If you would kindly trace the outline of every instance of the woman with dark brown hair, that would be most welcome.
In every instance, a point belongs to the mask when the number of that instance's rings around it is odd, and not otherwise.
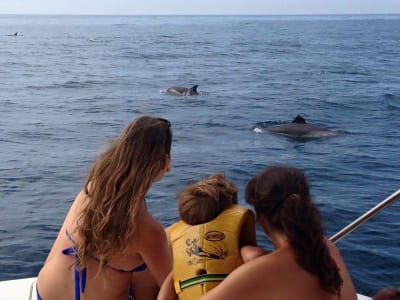
[[[242,256],[253,258],[232,272],[221,284],[201,298],[202,300],[225,299],[313,300],[356,300],[356,294],[354,286],[338,250],[331,242],[324,237],[322,222],[318,209],[312,202],[307,181],[302,171],[296,168],[275,166],[266,169],[248,182],[245,193],[246,201],[254,207],[258,221],[266,234],[271,240],[276,250],[268,254],[262,255],[260,249],[256,249],[256,256],[252,248],[248,247],[242,251]]]
[[[165,173],[171,171],[171,151],[172,134],[169,120],[144,116],[133,121],[95,162],[90,171],[83,189],[77,196],[63,224],[44,265],[39,274],[37,283],[38,299],[50,300],[75,299],[93,299],[100,300],[127,299],[134,294],[135,299],[151,299],[156,297],[157,289],[170,271],[172,266],[168,243],[164,228],[146,209],[145,196],[153,183],[161,180]]]
[[[374,300],[400,300],[400,287],[387,287],[378,291],[378,293],[371,299]]]

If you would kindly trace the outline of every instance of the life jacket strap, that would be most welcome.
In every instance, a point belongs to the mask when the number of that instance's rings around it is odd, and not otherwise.
[[[220,282],[224,280],[228,275],[229,274],[201,274],[203,275],[196,276],[185,280],[179,281],[180,289],[183,290],[187,288],[191,287],[195,285],[208,283],[211,282]]]

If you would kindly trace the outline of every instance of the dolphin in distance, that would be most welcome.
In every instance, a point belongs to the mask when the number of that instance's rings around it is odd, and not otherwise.
[[[169,94],[173,95],[186,96],[195,95],[199,95],[199,92],[197,91],[198,85],[195,85],[190,88],[174,86],[169,88],[165,91]]]
[[[337,136],[338,132],[307,123],[305,119],[302,116],[298,115],[289,123],[271,126],[266,128],[268,131],[274,134],[282,135],[299,138],[313,138],[328,137]]]

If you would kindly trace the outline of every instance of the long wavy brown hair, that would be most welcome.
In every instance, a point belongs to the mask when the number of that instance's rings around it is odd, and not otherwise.
[[[320,214],[317,208],[313,203],[309,191],[309,185],[302,171],[296,168],[279,166],[272,166],[251,179],[247,184],[245,194],[246,202],[254,206],[257,215],[263,215],[266,219],[271,227],[278,231],[282,232],[286,235],[295,255],[296,262],[301,267],[318,278],[321,288],[330,293],[339,295],[343,281],[339,273],[338,267],[330,255],[329,250],[324,242],[324,235],[322,222]]]
[[[147,116],[143,116],[132,122],[109,147],[106,151],[99,156],[90,170],[85,183],[84,190],[87,195],[85,206],[79,214],[76,231],[79,237],[76,244],[78,259],[77,265],[81,268],[86,265],[88,259],[95,256],[101,264],[99,270],[103,270],[111,256],[125,251],[128,244],[132,242],[132,237],[137,227],[136,223],[138,212],[151,185],[160,170],[165,167],[167,157],[170,155],[172,136],[169,120]]]

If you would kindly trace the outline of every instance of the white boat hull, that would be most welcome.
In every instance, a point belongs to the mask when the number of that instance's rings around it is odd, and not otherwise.
[[[32,277],[30,278],[26,278],[13,280],[3,281],[0,282],[0,300],[36,300],[36,277]]]
[[[0,300],[36,300],[36,277],[32,277],[30,278],[26,278],[13,280],[3,281],[0,282]],[[372,298],[359,294],[357,294],[359,300],[372,300]]]

